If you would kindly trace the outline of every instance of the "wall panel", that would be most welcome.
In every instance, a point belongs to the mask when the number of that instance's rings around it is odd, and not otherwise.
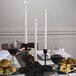
[[[76,31],[74,30],[68,30],[64,31],[66,30],[61,31],[57,30],[52,30],[52,29],[48,31],[48,49],[55,48],[65,48],[65,49],[68,53],[72,54],[73,57],[76,57],[75,52],[76,54]],[[17,30],[13,29],[9,30],[10,29],[3,29],[5,30],[0,30],[0,50],[1,48],[1,44],[4,43],[8,43],[8,41],[10,41],[13,40],[11,41],[16,40],[21,40],[21,42],[24,42],[24,33],[23,29],[15,29]],[[38,30],[38,45],[39,49],[44,49],[44,31],[40,30]],[[34,42],[35,37],[34,36],[34,30],[28,30],[28,42]]]

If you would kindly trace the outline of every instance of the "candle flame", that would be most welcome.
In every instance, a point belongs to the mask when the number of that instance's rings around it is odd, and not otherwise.
[[[47,13],[47,10],[45,10],[45,13]]]
[[[26,1],[25,0],[24,5],[26,5]]]
[[[35,19],[35,23],[37,23],[37,19]]]

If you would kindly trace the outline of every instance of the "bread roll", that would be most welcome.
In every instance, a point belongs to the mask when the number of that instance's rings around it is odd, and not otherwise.
[[[0,68],[0,74],[3,74],[4,73],[4,69],[1,67]]]
[[[76,65],[76,59],[72,59],[74,65],[75,63]]]
[[[61,63],[67,63],[66,57],[65,59],[64,57],[61,61]]]
[[[0,67],[1,65],[1,60],[0,62]]]
[[[16,70],[14,66],[9,66],[6,68],[10,71],[8,72],[15,72]]]
[[[6,59],[3,59],[3,61],[2,59],[0,63],[1,67],[8,67],[10,65],[10,61]]]

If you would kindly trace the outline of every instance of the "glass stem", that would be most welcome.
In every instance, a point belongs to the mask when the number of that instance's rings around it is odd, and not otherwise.
[[[66,76],[70,76],[68,72],[67,71]]]
[[[55,76],[58,76],[57,69],[57,65],[55,63]]]
[[[14,67],[14,56],[12,56],[12,63]]]

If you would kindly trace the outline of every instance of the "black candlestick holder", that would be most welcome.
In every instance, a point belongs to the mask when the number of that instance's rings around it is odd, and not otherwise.
[[[25,44],[25,51],[26,63],[26,68],[28,67],[28,63],[27,60],[28,62],[27,58],[28,54],[27,56],[27,50],[28,44]]]
[[[38,62],[36,60],[34,63],[34,75],[36,76],[37,72],[37,68]]]
[[[28,44],[25,44],[24,48],[25,46],[25,55],[22,56],[25,58],[26,66],[25,67],[21,67],[19,70],[20,72],[26,74],[25,76],[27,76],[29,68],[28,67],[28,60],[27,55],[28,57],[27,50]]]
[[[46,65],[46,61],[47,49],[43,49],[44,57],[44,63],[45,63],[43,67],[42,65],[43,69],[43,72],[47,72],[52,70],[52,67],[48,65]]]
[[[25,61],[26,65],[25,67],[22,67],[18,70],[23,74],[25,74],[25,76],[31,76],[29,75],[34,76],[43,76],[43,72],[42,69],[41,71],[42,67],[37,61],[34,61],[34,64],[29,63],[28,55],[28,51],[27,50],[28,46],[29,45],[25,44],[25,55],[23,55],[23,60]]]
[[[27,67],[22,67],[20,70],[21,73],[24,74],[26,75],[24,76],[31,76],[29,75],[34,76],[43,76],[43,69],[41,65],[36,61],[34,61],[34,63],[32,67],[29,67],[25,68]]]

